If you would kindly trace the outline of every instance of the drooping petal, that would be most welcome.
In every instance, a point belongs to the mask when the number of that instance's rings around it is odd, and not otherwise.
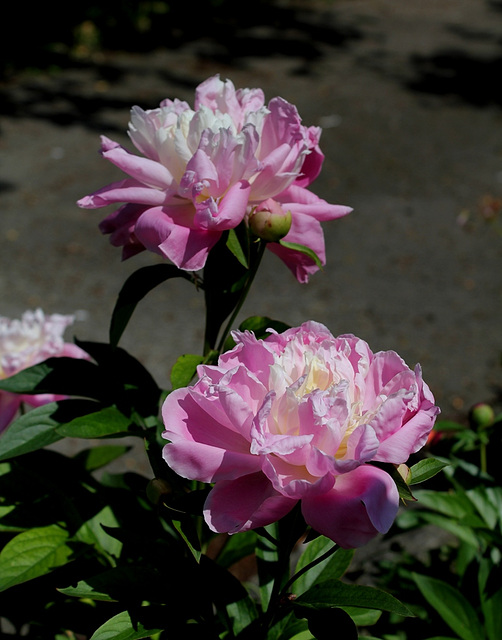
[[[230,481],[223,481],[216,484],[209,494],[204,507],[204,517],[211,530],[218,532],[234,533],[268,525],[285,516],[295,505],[298,501],[283,496],[274,490],[267,478],[261,473],[252,473]]]
[[[285,209],[291,210],[294,215],[298,213],[310,216],[319,221],[327,221],[336,219],[344,216],[348,214],[352,211],[351,207],[340,205],[333,205],[320,198],[312,192],[300,186],[296,182],[277,195],[275,199],[279,201]]]
[[[152,206],[161,205],[166,202],[166,195],[163,191],[148,187],[134,179],[126,179],[121,181],[110,184],[79,200],[77,203],[81,208],[92,209],[104,207],[110,204],[121,203],[134,203]]]
[[[396,516],[399,504],[399,495],[395,484],[389,475],[382,470],[369,465],[363,465],[348,473],[338,476],[332,490],[324,494],[308,496],[302,502],[302,512],[306,521],[318,532],[328,537],[344,548],[352,548],[362,546],[379,533],[387,532]]]

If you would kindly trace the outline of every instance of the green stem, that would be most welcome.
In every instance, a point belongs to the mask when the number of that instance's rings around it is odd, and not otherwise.
[[[487,448],[486,443],[482,442],[480,446],[480,466],[481,470],[483,473],[487,473]]]
[[[226,339],[236,318],[242,307],[246,299],[257,272],[265,250],[266,242],[259,240],[258,249],[250,267],[248,276],[240,297],[229,319],[218,344],[217,350],[220,354],[223,350]]]
[[[315,566],[319,564],[331,556],[337,549],[338,545],[335,543],[330,549],[307,565],[301,569],[290,578],[281,591],[280,595],[286,594],[293,583],[297,580],[304,574],[308,571]]]

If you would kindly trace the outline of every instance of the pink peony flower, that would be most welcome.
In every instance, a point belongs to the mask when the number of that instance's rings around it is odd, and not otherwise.
[[[12,320],[0,316],[0,379],[9,377],[28,367],[41,362],[50,357],[64,356],[89,359],[89,355],[72,343],[64,343],[62,336],[66,327],[73,323],[75,317],[55,314],[46,317],[40,308],[35,311],[26,311],[20,320]],[[51,394],[29,395],[15,394],[0,390],[0,433],[8,426],[15,416],[23,402],[33,406],[39,406],[63,398]]]
[[[236,89],[230,80],[222,81],[215,75],[196,88],[194,110],[185,102],[167,99],[156,109],[145,111],[137,106],[132,109],[128,135],[143,157],[129,153],[126,149],[106,137],[102,137],[101,154],[129,176],[79,200],[79,206],[92,209],[118,203],[124,203],[100,223],[101,232],[109,234],[112,245],[122,246],[124,260],[146,248],[170,260],[181,269],[196,270],[204,268],[208,253],[225,231],[236,227],[262,202],[273,198],[293,212],[294,223],[285,241],[300,242],[318,253],[324,263],[324,240],[320,222],[344,216],[352,210],[347,207],[329,204],[306,189],[319,174],[324,157],[319,147],[320,127],[304,127],[295,107],[280,97],[273,98],[266,107],[261,89]],[[295,250],[273,248],[302,283],[318,268],[312,259]]]
[[[372,353],[366,342],[352,335],[333,336],[324,325],[308,322],[299,327],[259,340],[250,332],[234,332],[236,347],[221,356],[217,366],[199,366],[199,379],[193,386],[172,391],[163,405],[164,438],[170,441],[164,448],[164,460],[182,477],[214,484],[205,504],[204,513],[207,524],[213,531],[234,533],[270,524],[287,514],[299,500],[305,521],[316,530],[346,548],[361,546],[376,535],[389,529],[397,513],[399,501],[396,485],[387,472],[369,463],[373,461],[402,464],[425,444],[439,410],[418,366],[412,371],[394,351]]]

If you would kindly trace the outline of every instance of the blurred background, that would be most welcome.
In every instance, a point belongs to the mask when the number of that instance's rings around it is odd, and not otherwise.
[[[305,125],[322,126],[321,146],[326,156],[323,172],[311,189],[323,199],[355,208],[348,217],[324,225],[328,265],[301,286],[278,259],[269,254],[240,316],[265,315],[295,325],[311,318],[327,325],[334,334],[353,333],[368,341],[373,351],[394,349],[412,366],[419,361],[445,417],[463,419],[470,406],[477,401],[502,402],[502,268],[502,2],[484,0],[322,0],[316,1],[258,0],[246,4],[229,0],[149,2],[75,2],[60,3],[11,3],[2,21],[0,90],[0,315],[18,318],[24,310],[41,306],[46,313],[77,313],[77,321],[66,337],[106,342],[110,315],[120,288],[130,272],[159,260],[146,252],[125,262],[96,227],[108,210],[82,211],[75,200],[122,176],[120,171],[99,157],[99,135],[106,135],[132,149],[126,133],[131,105],[154,109],[163,98],[180,98],[193,104],[194,89],[201,81],[217,73],[240,87],[262,87],[268,99],[279,95],[296,105]],[[169,387],[169,371],[177,355],[201,352],[204,308],[203,295],[186,282],[171,281],[149,294],[137,309],[120,343],[151,370],[160,386]]]

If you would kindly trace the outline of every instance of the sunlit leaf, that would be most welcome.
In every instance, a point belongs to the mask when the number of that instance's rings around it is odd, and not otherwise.
[[[321,260],[313,250],[306,246],[296,243],[289,242],[282,239],[278,241],[280,245],[288,249],[296,251],[306,255],[315,263],[318,268],[322,270],[323,266]]]
[[[46,574],[58,567],[66,564],[73,552],[67,544],[68,540],[68,532],[56,525],[30,529],[19,534],[7,543],[0,553],[0,591]]]
[[[159,633],[162,629],[147,629],[139,622],[133,621],[129,613],[126,611],[118,614],[106,622],[95,631],[89,640],[139,640],[143,638],[150,638],[154,633]]]
[[[409,483],[411,485],[417,484],[425,481],[431,478],[441,471],[444,468],[449,465],[449,462],[433,458],[426,458],[421,460],[410,468],[411,475],[411,479]]]
[[[248,269],[249,266],[247,258],[240,242],[236,232],[234,229],[229,229],[228,236],[226,245],[228,248],[237,259],[244,268]]]
[[[89,412],[95,410],[96,406],[101,406],[93,401],[79,400],[62,400],[64,401],[50,403],[33,409],[29,411],[16,420],[2,436],[0,440],[0,460],[11,458],[37,450],[64,438],[64,434],[58,431],[61,425]]]
[[[170,377],[173,390],[176,389],[188,386],[196,374],[197,366],[204,361],[204,357],[196,354],[184,354],[178,358],[172,368]]]
[[[116,528],[120,526],[110,506],[106,505],[102,510],[84,523],[76,533],[74,537],[78,540],[86,543],[95,547],[99,552],[103,551],[111,556],[118,557],[122,548],[122,543],[114,537],[110,536],[103,527]]]
[[[114,406],[110,406],[93,413],[78,417],[68,423],[57,428],[57,433],[62,436],[91,439],[114,435],[120,433],[135,432],[129,428],[131,424],[131,420],[125,416]]]

